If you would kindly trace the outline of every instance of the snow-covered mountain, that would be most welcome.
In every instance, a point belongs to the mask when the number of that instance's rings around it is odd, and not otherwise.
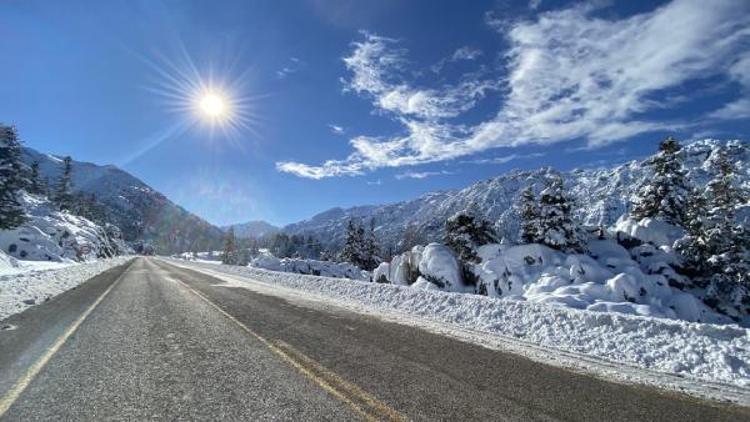
[[[225,226],[221,228],[226,231],[233,227],[235,234],[235,236],[239,238],[259,238],[265,236],[274,234],[279,232],[280,228],[273,225],[265,221],[259,220],[255,220],[244,223]]]
[[[576,202],[577,216],[584,224],[609,226],[628,209],[630,197],[650,174],[643,160],[635,160],[613,168],[581,169],[560,173],[550,168],[545,168],[534,171],[512,171],[504,175],[478,182],[460,190],[452,190],[429,193],[413,200],[378,206],[363,206],[347,209],[335,208],[319,214],[307,220],[284,227],[283,231],[292,234],[314,235],[326,246],[340,246],[344,241],[346,223],[351,219],[360,220],[366,223],[371,219],[375,220],[377,237],[384,247],[393,247],[396,251],[407,227],[421,244],[442,240],[444,222],[452,215],[469,207],[473,207],[491,221],[496,222],[497,231],[503,236],[514,241],[518,237],[519,219],[515,206],[519,193],[530,184],[539,193],[550,174],[561,174],[565,181],[565,189]],[[690,179],[697,185],[704,185],[712,175],[710,164],[712,153],[721,147],[727,148],[728,155],[738,166],[740,178],[746,186],[750,186],[750,145],[739,140],[725,141],[707,139],[694,142],[685,146],[681,152]]]
[[[132,175],[112,165],[101,166],[92,163],[73,161],[73,190],[95,194],[98,201],[103,204],[106,210],[106,219],[121,229],[123,237],[126,241],[144,241],[153,245],[159,253],[170,253],[192,249],[211,250],[220,244],[223,234],[220,229],[173,203],[163,195]],[[29,148],[23,148],[23,161],[28,165],[35,161],[39,163],[41,177],[54,184],[62,172],[63,160],[55,156],[41,153]]]

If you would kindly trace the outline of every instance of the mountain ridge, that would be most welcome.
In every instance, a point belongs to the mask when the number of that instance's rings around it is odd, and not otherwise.
[[[104,206],[107,220],[121,229],[124,239],[129,242],[145,241],[156,248],[157,252],[165,254],[194,249],[206,250],[219,246],[224,235],[222,230],[171,201],[167,197],[128,172],[113,165],[103,165],[73,160],[72,180],[73,190],[96,195],[97,200]],[[42,179],[46,179],[48,184],[53,185],[62,172],[63,160],[55,155],[42,153],[30,147],[23,147],[22,160],[28,165],[35,161],[39,163],[39,171]]]
[[[441,240],[444,221],[455,213],[464,210],[472,204],[486,219],[496,222],[497,233],[510,240],[515,240],[520,226],[520,220],[514,208],[519,192],[529,185],[538,193],[550,175],[559,174],[564,178],[566,190],[576,203],[576,216],[586,225],[611,225],[617,217],[627,211],[630,198],[650,173],[644,163],[647,158],[634,160],[611,167],[581,168],[563,172],[546,167],[535,170],[515,170],[487,179],[479,181],[461,189],[428,192],[414,199],[381,205],[370,205],[345,208],[336,207],[317,214],[305,220],[284,226],[282,230],[287,234],[312,235],[319,239],[324,246],[336,248],[343,244],[346,225],[351,218],[366,224],[373,218],[376,226],[375,232],[383,248],[399,250],[404,230],[411,225],[414,235],[422,243]],[[720,147],[726,147],[732,158],[739,163],[740,177],[750,187],[750,147],[746,141],[705,139],[684,144],[682,152],[689,178],[697,184],[704,184],[713,174],[708,162],[712,153]]]

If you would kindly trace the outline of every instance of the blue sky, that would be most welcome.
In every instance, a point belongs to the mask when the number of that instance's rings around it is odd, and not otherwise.
[[[750,113],[750,2],[717,0],[709,7],[697,0],[664,2],[456,1],[163,1],[56,1],[6,0],[0,4],[0,46],[5,58],[0,69],[0,120],[16,124],[25,143],[39,150],[103,164],[118,164],[184,207],[219,225],[262,218],[278,225],[296,221],[332,207],[382,203],[412,198],[430,190],[456,188],[517,168],[548,166],[567,169],[618,162],[651,154],[658,140],[671,133],[684,140],[702,137],[746,138]],[[196,113],[194,96],[208,86],[226,95],[233,117],[214,124]]]

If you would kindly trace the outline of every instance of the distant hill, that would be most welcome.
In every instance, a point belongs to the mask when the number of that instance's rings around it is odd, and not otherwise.
[[[132,175],[113,165],[97,165],[93,163],[73,161],[73,190],[96,195],[98,201],[104,205],[107,220],[121,228],[124,240],[131,242],[141,240],[151,244],[162,254],[193,250],[210,250],[219,246],[224,233],[218,228],[175,204],[163,195]],[[62,158],[42,153],[30,148],[24,148],[23,159],[25,163],[39,162],[40,173],[43,178],[54,184],[62,172]]]
[[[279,232],[280,228],[273,225],[267,222],[259,220],[255,220],[244,223],[225,226],[221,228],[226,231],[233,227],[236,237],[241,238],[259,238],[265,236],[274,234]]]

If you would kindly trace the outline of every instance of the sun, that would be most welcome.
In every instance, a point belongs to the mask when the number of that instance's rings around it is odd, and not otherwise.
[[[207,117],[214,119],[219,119],[223,117],[226,117],[229,112],[228,106],[228,102],[224,96],[218,93],[210,92],[202,95],[199,100],[198,105],[201,112]]]

